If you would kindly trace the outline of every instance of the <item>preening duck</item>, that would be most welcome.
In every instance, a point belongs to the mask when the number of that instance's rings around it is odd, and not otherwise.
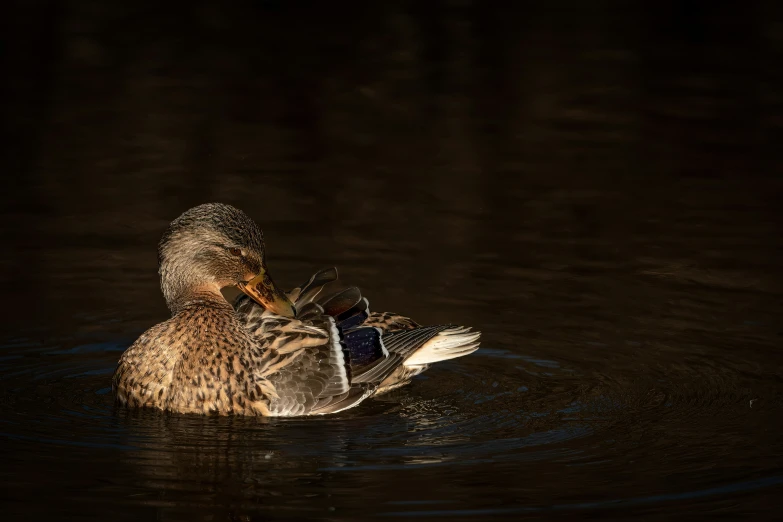
[[[466,355],[478,349],[480,333],[455,325],[421,326],[409,318],[397,314],[370,312],[368,301],[355,286],[329,293],[325,288],[338,279],[334,267],[316,273],[306,283],[286,293],[278,289],[266,269],[263,234],[257,224],[243,212],[229,205],[213,203],[191,208],[172,222],[159,243],[158,254],[161,289],[173,317],[147,330],[122,354],[112,381],[117,403],[130,408],[149,407],[176,413],[296,416],[335,413],[356,406],[367,398],[406,384],[433,363]],[[220,290],[233,285],[243,292],[232,304],[226,300]]]

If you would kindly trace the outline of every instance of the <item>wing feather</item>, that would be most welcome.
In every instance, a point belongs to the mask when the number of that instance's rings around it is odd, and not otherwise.
[[[274,315],[245,296],[241,296],[235,302],[235,307],[256,340],[267,361],[264,373],[278,396],[271,399],[269,409],[270,415],[293,415],[334,413],[354,406],[377,391],[387,391],[404,384],[412,377],[425,370],[430,362],[456,357],[472,352],[478,347],[478,333],[462,327],[443,325],[421,327],[409,318],[395,314],[370,312],[369,303],[356,286],[325,294],[324,287],[337,279],[337,269],[329,268],[316,273],[307,282],[289,293],[297,311],[297,319]]]

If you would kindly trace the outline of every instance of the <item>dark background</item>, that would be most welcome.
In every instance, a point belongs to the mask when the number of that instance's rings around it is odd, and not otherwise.
[[[332,2],[284,1],[190,2],[6,1],[0,8],[2,29],[3,189],[0,193],[4,321],[0,333],[0,392],[3,511],[22,519],[225,520],[231,517],[446,518],[585,516],[659,519],[774,518],[781,482],[782,271],[783,4],[776,1]],[[361,287],[375,309],[399,311],[423,323],[464,323],[484,331],[482,351],[431,370],[405,390],[342,417],[320,421],[187,420],[150,415],[128,418],[113,410],[107,386],[118,356],[143,330],[168,316],[156,280],[156,243],[169,221],[191,206],[208,201],[230,202],[248,212],[265,230],[270,268],[277,281],[290,288],[321,267],[337,265],[344,280]]]
[[[664,205],[683,192],[680,180],[694,180],[688,189],[701,198],[700,179],[722,180],[716,198],[728,206],[732,195],[765,205],[766,214],[753,217],[776,247],[781,214],[773,209],[780,194],[782,93],[783,9],[774,1],[739,4],[730,1],[576,2],[324,2],[268,1],[226,3],[54,1],[4,3],[3,105],[7,129],[3,167],[6,188],[0,196],[8,226],[3,229],[9,287],[20,293],[36,284],[34,274],[58,269],[38,249],[53,244],[86,244],[103,254],[113,242],[138,241],[140,256],[117,268],[153,270],[152,244],[168,221],[190,206],[215,199],[240,205],[266,228],[282,224],[286,234],[316,215],[323,235],[339,234],[346,222],[365,225],[379,241],[404,235],[421,244],[434,235],[464,234],[456,219],[433,229],[432,213],[451,212],[478,217],[492,229],[508,224],[492,211],[526,204],[513,188],[556,187],[563,190],[618,190],[625,200],[619,212]],[[634,224],[617,216],[613,233],[635,234]],[[587,221],[598,208],[589,203],[574,211]],[[327,254],[335,262],[343,253],[338,247]],[[520,211],[520,223],[532,217]]]

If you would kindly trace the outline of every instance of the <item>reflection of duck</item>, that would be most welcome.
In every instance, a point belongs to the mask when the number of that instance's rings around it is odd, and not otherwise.
[[[286,294],[279,290],[266,272],[262,231],[245,213],[225,204],[205,204],[189,210],[172,222],[159,244],[159,270],[163,293],[173,317],[145,332],[122,356],[112,382],[119,404],[135,407],[152,407],[173,412],[289,416],[335,413],[354,406],[366,398],[403,385],[433,363],[472,353],[478,348],[480,333],[452,325],[421,327],[408,318],[388,313],[370,313],[367,301],[355,287],[321,296],[324,285],[338,279],[335,268],[318,272],[307,283]],[[232,306],[222,297],[221,288],[235,286],[244,292]]]

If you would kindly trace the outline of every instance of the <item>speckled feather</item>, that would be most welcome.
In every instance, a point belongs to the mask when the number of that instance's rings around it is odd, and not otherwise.
[[[132,407],[150,407],[183,413],[269,415],[269,403],[277,394],[268,376],[276,370],[277,354],[272,350],[264,350],[246,330],[229,304],[207,297],[177,312],[175,316],[145,332],[122,356],[113,380],[118,403]]]

